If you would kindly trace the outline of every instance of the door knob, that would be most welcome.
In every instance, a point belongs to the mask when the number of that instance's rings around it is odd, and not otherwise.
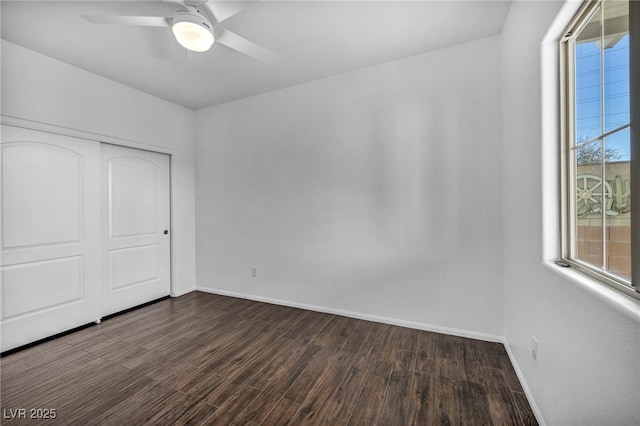
[[[167,235],[169,231],[168,230],[164,230],[163,232],[166,236]]]

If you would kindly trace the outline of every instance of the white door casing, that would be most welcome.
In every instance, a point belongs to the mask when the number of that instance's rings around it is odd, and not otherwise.
[[[102,316],[106,316],[170,294],[170,159],[168,155],[102,143],[101,147],[102,225],[102,255],[103,275],[102,298]]]
[[[100,317],[100,240],[100,143],[92,141],[3,125],[1,146],[1,172],[0,281],[0,311],[1,337],[0,350],[5,351],[96,320]]]

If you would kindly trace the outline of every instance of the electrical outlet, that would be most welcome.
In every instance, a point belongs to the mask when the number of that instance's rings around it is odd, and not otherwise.
[[[538,361],[538,351],[539,343],[535,336],[532,336],[532,342],[531,355],[533,359],[537,364]]]
[[[253,278],[257,278],[258,276],[258,272],[257,267],[252,267],[251,270],[251,275]]]

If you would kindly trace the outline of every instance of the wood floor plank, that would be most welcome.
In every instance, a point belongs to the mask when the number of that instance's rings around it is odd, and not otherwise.
[[[335,392],[345,376],[349,368],[352,366],[355,355],[348,352],[340,352],[329,360],[324,370],[314,385],[307,394],[296,416],[292,422],[297,425],[312,425],[316,423],[324,416],[324,412],[328,404],[328,400],[327,396],[331,395]]]
[[[400,345],[402,338],[400,331],[400,327],[388,326],[387,331],[378,341],[375,353],[378,359],[394,363],[397,356],[397,352],[401,350]]]
[[[195,292],[111,317],[98,324],[0,358],[1,410],[25,407],[56,408],[58,417],[52,424],[113,425],[143,424],[300,425],[393,425],[536,424],[534,415],[502,344],[475,340],[223,296]],[[3,424],[34,424],[22,419],[3,419]]]
[[[382,425],[405,425],[408,421],[408,403],[410,398],[412,374],[413,368],[415,361],[415,353],[411,351],[404,351],[402,350],[397,352],[396,358],[392,372],[390,376],[386,394],[382,407],[378,423]]]
[[[208,392],[204,398],[209,404],[216,406],[220,406],[232,397],[239,387],[246,385],[262,390],[262,387],[252,386],[249,382],[257,371],[261,371],[265,364],[279,355],[286,356],[290,359],[291,353],[289,350],[293,342],[283,338],[269,338],[271,344],[257,340],[256,343],[258,347],[247,346],[248,352],[242,360],[235,363],[231,366],[223,366],[218,370],[227,376],[226,378],[220,385]]]
[[[451,381],[456,381],[456,382],[460,380],[460,375],[458,371],[461,367],[455,359],[451,358],[441,358],[437,357],[435,361],[435,373],[437,377]]]
[[[342,348],[343,351],[354,353],[359,353],[366,339],[372,324],[367,321],[360,321],[355,328],[350,334],[347,338]]]
[[[186,368],[177,375],[173,375],[161,382],[164,385],[185,393],[195,395],[205,395],[217,388],[226,381],[226,378],[216,373],[215,366],[206,365],[201,367],[190,366],[192,368]]]
[[[459,380],[464,381],[468,380],[465,359],[465,354],[466,350],[465,345],[465,341],[470,340],[457,336],[447,336],[449,339],[451,368],[449,377],[454,380]]]
[[[324,416],[317,420],[316,424],[319,426],[346,426],[347,422],[341,419],[332,418],[325,415],[326,416]]]
[[[477,356],[476,343],[474,340],[469,339],[465,339],[463,350],[463,362],[466,376],[466,380],[480,384],[484,383],[484,379],[482,373],[482,367]]]
[[[302,320],[298,328],[300,328],[299,333],[293,338],[303,343],[310,343],[331,320],[334,319],[332,315],[316,312],[312,312]]]
[[[537,426],[538,423],[533,412],[525,394],[521,392],[512,391],[512,396],[515,404],[518,410],[519,415],[521,420],[521,424],[525,426]]]
[[[432,375],[419,371],[414,371],[413,375],[411,393],[409,397],[407,413],[407,425],[430,425],[435,424],[435,394],[436,396],[435,382],[436,378]]]
[[[159,327],[129,338],[123,338],[122,340],[136,344],[147,349],[152,349],[157,346],[156,342],[160,339],[161,343],[169,336],[175,338],[189,331],[198,319],[199,318],[191,315],[181,315],[173,321],[168,322]]]
[[[66,409],[64,404],[57,405],[60,411],[59,415],[65,419],[65,422],[72,424],[87,424],[91,422],[98,416],[112,407],[130,398],[145,387],[154,383],[149,379],[143,376],[132,376],[128,373],[121,376],[114,375],[113,371],[109,371],[109,385],[102,386],[103,381],[101,381],[91,397],[85,387],[82,391],[82,398],[86,400],[81,409],[77,409],[71,404],[67,404]],[[64,399],[68,400],[74,397],[68,394]]]
[[[436,357],[437,334],[431,332],[421,331],[418,336],[417,354],[416,367],[417,371],[430,371],[433,367],[433,363]]]
[[[225,425],[231,424],[236,418],[241,418],[241,414],[244,409],[260,394],[260,390],[247,386],[242,386],[237,393],[216,410],[214,414],[206,420],[207,423]]]
[[[131,365],[135,365],[135,360],[148,353],[149,351],[134,344],[128,343],[118,339],[110,342],[110,345],[102,348],[97,355],[107,360],[122,363],[129,361],[131,361]]]
[[[493,426],[492,418],[490,413],[489,404],[486,397],[485,388],[481,385],[466,381],[462,381],[459,388],[460,394],[460,405],[459,420],[461,425],[478,426]]]
[[[37,407],[39,403],[48,400],[50,396],[64,391],[67,387],[72,386],[77,382],[81,381],[85,371],[89,372],[104,364],[105,360],[93,357],[89,354],[83,352],[74,357],[69,356],[51,363],[47,368],[39,368],[30,370],[23,375],[15,376],[9,379],[2,378],[2,398],[0,398],[0,405],[4,408]]]
[[[67,383],[72,385],[60,389],[56,392],[48,396],[49,401],[56,401],[73,404],[75,403],[75,398],[87,398],[82,408],[86,409],[87,403],[92,402],[90,397],[92,392],[100,392],[104,389],[112,388],[117,388],[128,380],[137,380],[144,376],[138,375],[133,375],[130,371],[123,367],[113,363],[102,360],[100,363],[96,362],[90,366],[86,366],[75,371],[71,376],[67,378]]]
[[[198,353],[207,347],[207,339],[202,339],[196,340],[195,338],[189,339],[184,339],[180,338],[166,344],[166,346],[154,349],[155,352],[160,354],[169,359],[175,360],[179,360],[186,363],[190,363],[191,356]]]
[[[273,407],[273,403],[281,398],[289,389],[299,376],[313,360],[320,350],[317,346],[310,345],[300,357],[296,360],[291,361],[290,368],[280,369],[275,373],[264,390],[256,398],[245,410],[241,415],[245,419],[260,423],[266,415]]]
[[[106,327],[101,328],[102,333],[108,335],[115,337],[119,337],[125,341],[139,344],[142,338],[158,332],[165,327],[170,327],[173,322],[178,321],[184,315],[180,314],[156,318],[154,315],[150,314],[146,321],[136,321],[132,323],[122,324],[118,327],[109,330],[105,330]],[[103,323],[106,324],[108,320]]]
[[[148,339],[144,342],[136,342],[144,348],[152,350],[167,346],[177,339],[189,339],[200,333],[201,327],[198,329],[197,324],[202,320],[198,317],[192,315],[185,319],[184,323],[171,331],[167,330],[162,333],[151,340]]]
[[[153,383],[143,387],[130,397],[115,405],[109,409],[98,415],[88,424],[103,425],[126,425],[151,424],[151,419],[164,410],[175,403],[176,399],[180,397],[181,393],[158,385]]]
[[[273,324],[273,328],[272,331],[281,335],[286,338],[291,339],[297,337],[295,327],[302,323],[304,318],[309,311],[287,307],[282,308],[286,308],[278,318],[273,317],[269,319]],[[298,329],[298,335],[300,330]]]
[[[231,426],[255,426],[258,425],[254,422],[247,420],[243,418],[236,418],[231,424]]]
[[[36,346],[45,346],[50,343],[60,342],[61,343],[65,343],[74,346],[80,343],[86,342],[86,341],[94,336],[104,334],[99,326],[89,326],[75,332],[65,335],[60,336],[56,338],[49,342],[45,342]]]
[[[247,343],[259,338],[260,333],[254,329],[250,329],[250,331],[233,333],[234,338],[228,338],[222,339],[213,347],[201,354],[201,358],[200,358],[191,362],[197,365],[208,364],[219,370],[221,370],[223,366],[228,364],[233,361],[237,354],[242,352]]]
[[[333,321],[329,322],[324,329],[320,331],[312,341],[313,344],[323,347],[336,350],[340,350],[350,335],[358,325],[360,321],[344,317],[335,317]]]
[[[282,426],[289,425],[299,409],[301,404],[283,397],[277,402],[272,410],[268,414],[260,424],[267,426]]]
[[[377,361],[372,372],[367,377],[353,409],[351,416],[348,420],[348,424],[356,426],[359,425],[371,425],[376,424],[380,410],[386,394],[387,387],[393,367],[391,363],[383,361]]]
[[[236,348],[234,352],[229,352],[230,357],[223,363],[216,363],[219,373],[234,381],[234,383],[243,384],[250,376],[253,369],[260,369],[263,364],[268,358],[273,356],[285,342],[284,338],[269,333],[266,333],[245,344],[244,347]],[[207,364],[212,366],[212,363]]]
[[[279,352],[272,357],[263,367],[250,372],[255,373],[247,380],[246,384],[259,389],[264,390],[274,377],[291,368],[291,362],[297,359],[310,348],[293,340],[286,339]],[[319,350],[319,347],[314,346],[310,347],[315,351]]]
[[[509,387],[512,391],[517,392],[524,393],[524,391],[513,366],[510,361],[508,355],[506,355],[500,359],[500,365],[506,381]]]
[[[145,380],[140,376],[132,377],[127,369],[106,362],[101,364],[79,370],[65,379],[65,386],[56,386],[54,391],[39,395],[31,401],[30,407],[52,407],[56,409],[57,416],[71,424],[75,423],[76,419],[88,412],[98,411],[105,400],[112,396],[115,389],[122,390],[135,385],[140,380]],[[78,407],[76,400],[84,400],[82,405]]]
[[[79,340],[74,340],[74,343],[69,343],[77,349],[92,353],[96,353],[108,349],[112,345],[120,341],[121,341],[118,337],[110,336],[103,333],[96,333],[91,336],[88,336],[83,339]]]
[[[397,346],[399,350],[414,352],[418,351],[417,350],[418,342],[418,330],[402,327],[396,327],[398,333]]]
[[[329,418],[342,420],[346,422],[349,418],[353,408],[369,372],[372,368],[373,358],[363,355],[359,355],[347,372],[335,392],[329,399],[325,415]]]
[[[300,310],[299,315],[296,315],[293,319],[291,328],[283,336],[289,339],[297,339],[310,321],[314,321],[312,318],[316,317],[319,313],[311,311]]]
[[[489,411],[494,425],[506,426],[518,424],[521,420],[518,412],[518,408],[512,398],[511,391],[508,384],[504,378],[504,374],[501,370],[489,367],[481,367],[482,376],[484,379],[484,387],[488,404]]]
[[[180,358],[182,361],[196,365],[202,365],[217,357],[226,350],[233,350],[233,343],[237,344],[252,336],[257,335],[255,331],[247,328],[245,323],[230,320],[228,324],[208,329],[187,340],[179,339],[187,346],[178,349],[177,352],[183,354]],[[173,354],[167,354],[164,349],[160,348],[156,350],[166,355],[170,358],[174,358]]]
[[[503,345],[499,343],[476,340],[474,344],[478,347],[477,354],[480,364],[480,365],[499,369],[502,368],[501,359],[506,356],[506,352]]]
[[[217,410],[216,407],[211,406],[198,398],[188,395],[176,395],[174,401],[156,414],[149,420],[148,424],[185,425],[193,425],[208,424],[209,420]]]
[[[459,383],[446,378],[436,378],[434,413],[433,417],[435,420],[436,424],[444,425],[448,426],[453,425],[457,425],[461,423],[459,416],[460,410],[460,387]]]
[[[386,338],[390,331],[392,326],[387,324],[374,322],[370,326],[369,331],[360,349],[359,353],[369,355],[378,358],[378,354],[383,346]]]
[[[284,396],[290,400],[302,403],[305,399],[312,388],[326,369],[328,364],[333,361],[335,353],[325,348],[321,348],[314,358],[300,375],[296,379],[287,391]]]
[[[65,356],[78,354],[78,351],[71,345],[60,341],[56,339],[52,341],[43,343],[35,347],[3,357],[0,363],[2,377],[7,378],[18,375],[31,368],[48,363]]]
[[[5,375],[4,369],[0,370],[2,377],[2,390],[9,394],[20,393],[34,385],[47,386],[49,381],[53,381],[61,375],[65,376],[72,374],[81,369],[88,364],[96,365],[103,364],[105,360],[83,351],[74,351],[66,353],[58,358],[44,363],[39,363],[17,374],[9,374]]]

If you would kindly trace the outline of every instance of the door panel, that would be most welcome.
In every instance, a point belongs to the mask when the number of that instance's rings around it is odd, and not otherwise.
[[[0,305],[1,342],[0,349],[4,351],[94,321],[100,317],[100,178],[99,143],[80,139],[3,125],[1,146],[2,166],[1,181],[2,197],[0,283],[2,298]]]
[[[83,196],[81,189],[83,184],[82,167],[82,156],[75,152],[55,145],[31,142],[16,142],[3,145],[3,172],[7,178],[4,182],[3,189],[4,198],[8,201],[3,208],[3,248],[12,248],[36,245],[57,244],[64,242],[78,242],[81,236],[82,224],[81,215]],[[35,191],[39,197],[33,197]]]
[[[74,256],[66,258],[24,263],[5,267],[2,271],[3,289],[4,318],[8,319],[64,304],[81,301],[83,293],[82,265],[83,256]],[[55,291],[51,291],[50,277],[55,277],[57,282]]]
[[[170,236],[162,231],[170,229],[170,194],[169,155],[111,145],[103,144],[101,148],[103,203],[103,283],[102,315],[106,316],[170,294]]]
[[[111,250],[109,253],[110,258],[111,278],[111,290],[121,289],[125,287],[135,285],[158,279],[158,270],[159,244],[152,244],[138,247],[131,247]]]
[[[159,165],[149,160],[129,157],[110,159],[109,164],[110,188],[110,238],[149,235],[155,235],[158,229],[158,222],[159,196],[158,192],[160,175]]]

